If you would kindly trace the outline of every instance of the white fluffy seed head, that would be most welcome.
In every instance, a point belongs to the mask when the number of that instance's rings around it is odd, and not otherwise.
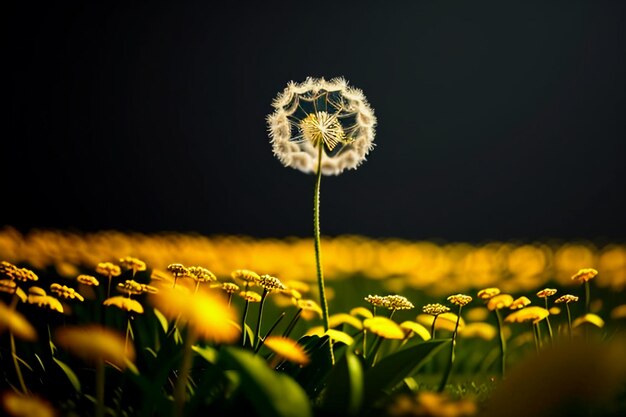
[[[365,159],[374,146],[375,129],[377,122],[374,112],[360,89],[349,86],[348,82],[342,77],[330,79],[308,77],[301,83],[290,81],[282,92],[278,93],[272,104],[274,110],[266,119],[274,154],[283,165],[308,173],[316,173],[318,164],[319,146],[323,147],[321,171],[323,175],[337,175],[348,169],[356,169]]]

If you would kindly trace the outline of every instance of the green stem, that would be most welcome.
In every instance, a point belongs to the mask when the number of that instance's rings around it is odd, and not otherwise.
[[[323,314],[323,323],[325,332],[329,330],[329,318],[328,305],[325,290],[323,271],[322,265],[321,252],[320,222],[319,218],[320,204],[320,189],[322,173],[323,141],[320,141],[318,151],[318,163],[316,175],[316,179],[314,193],[314,241],[316,264],[317,277],[319,290],[320,302]],[[334,364],[334,356],[332,342],[329,338],[330,355],[331,363]]]
[[[291,321],[290,322],[287,326],[283,334],[283,337],[288,337],[291,332],[295,326],[297,322],[301,316],[303,310],[301,307],[295,314]]]
[[[535,344],[536,352],[539,353],[540,346],[539,344],[538,329],[538,325],[532,323],[533,332]]]
[[[130,316],[128,316],[127,319],[127,325],[125,337],[125,340],[124,351],[126,355],[128,352],[127,348],[128,344],[129,335],[131,331]]]
[[[435,339],[435,325],[437,317],[437,315],[435,315],[433,319],[433,321],[431,325],[431,338],[434,339]]]
[[[242,316],[241,324],[242,336],[242,345],[244,348],[246,344],[247,334],[246,330],[245,325],[246,320],[250,302],[247,300],[245,301],[244,310]]]
[[[450,357],[445,370],[444,376],[441,381],[438,390],[441,394],[444,390],[450,375],[455,356],[456,339],[458,330],[458,326],[460,321],[462,307],[463,306],[459,305],[458,315],[456,321],[455,328],[452,335],[452,340],[450,352]]]
[[[587,315],[590,311],[590,288],[589,281],[585,281],[584,285],[585,287],[585,312]]]
[[[553,340],[553,333],[551,325],[549,318],[549,316],[546,317],[546,322],[548,330],[550,341],[552,344]],[[549,311],[547,297],[544,297],[545,305],[545,309]]]
[[[568,303],[566,303],[566,309],[568,321],[568,328],[570,342],[573,338],[572,331],[572,324],[570,308]]]
[[[104,413],[105,409],[104,405],[105,383],[105,370],[104,359],[100,358],[97,359],[96,368],[96,417],[104,417]]]
[[[26,394],[28,393],[27,388],[22,375],[16,351],[15,339],[12,331],[9,331],[10,343],[12,356],[17,377],[21,388],[23,393]]]
[[[263,309],[266,298],[268,293],[267,289],[264,289],[260,302],[256,328],[256,332],[255,333],[256,337],[254,347],[254,351],[256,352],[260,346],[261,336],[260,337],[261,324]]]
[[[266,333],[264,337],[259,339],[259,341],[255,350],[255,353],[259,351],[267,337],[272,333],[279,323],[284,317],[286,312],[282,312],[280,316],[279,317],[270,328]]]
[[[500,313],[498,309],[494,309],[497,320],[497,325],[499,336],[500,347],[501,361],[501,376],[503,380],[505,375],[506,355],[506,343],[503,328],[502,318]]]
[[[184,414],[184,406],[186,399],[186,390],[187,382],[192,364],[192,346],[195,341],[196,337],[194,330],[190,327],[187,327],[187,335],[186,335],[183,347],[183,354],[180,371],[176,383],[174,397],[175,402],[174,417],[182,417]]]

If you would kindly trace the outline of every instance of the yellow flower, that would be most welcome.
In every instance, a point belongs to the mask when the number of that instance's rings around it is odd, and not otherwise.
[[[240,297],[249,302],[260,302],[262,298],[261,294],[259,294],[253,291],[243,291],[239,293]]]
[[[262,287],[265,291],[270,292],[285,290],[286,286],[277,278],[267,274],[264,274],[259,277],[257,284]]]
[[[206,268],[199,266],[189,266],[188,271],[189,275],[195,280],[202,283],[210,282],[218,280],[215,274]]]
[[[424,313],[436,316],[450,311],[450,308],[441,304],[437,303],[433,303],[435,304],[428,304],[424,306],[423,306],[422,310]]]
[[[521,296],[513,301],[509,307],[512,310],[517,310],[525,307],[532,303],[531,302],[530,298],[529,300],[526,296]]]
[[[414,334],[418,335],[422,340],[430,340],[431,336],[429,330],[422,325],[414,321],[407,320],[400,323],[400,327],[405,331],[405,335],[409,335]]]
[[[303,83],[290,82],[282,93],[278,94],[272,104],[275,110],[266,118],[274,154],[283,165],[308,173],[316,172],[321,145],[323,151],[322,175],[337,175],[348,169],[355,169],[363,162],[373,146],[373,140],[375,135],[376,117],[361,90],[349,86],[344,78],[329,79],[308,77]]]
[[[0,334],[7,330],[15,335],[17,338],[29,341],[35,341],[37,338],[37,334],[35,329],[25,317],[21,313],[10,308],[0,301]]]
[[[103,305],[108,306],[114,306],[118,308],[127,312],[132,312],[140,314],[144,313],[144,309],[142,305],[136,300],[132,299],[128,297],[120,296],[114,296],[107,299],[103,301]]]
[[[536,324],[550,315],[549,311],[544,308],[536,306],[531,306],[529,307],[519,309],[508,315],[505,319],[506,322],[516,322],[520,323],[522,322],[533,321],[533,324]]]
[[[231,272],[231,277],[236,280],[246,283],[250,286],[256,284],[260,280],[260,276],[256,272],[246,269],[238,269]]]
[[[368,309],[364,307],[355,307],[350,310],[350,315],[351,315],[364,318],[369,318],[373,317],[373,313]]]
[[[95,271],[98,273],[109,278],[114,277],[121,275],[121,270],[119,266],[114,264],[110,262],[101,262],[97,264]]]
[[[586,282],[594,278],[598,273],[598,271],[592,268],[582,268],[575,274],[570,279],[581,282]]]
[[[491,287],[492,288],[487,288],[480,290],[477,294],[478,298],[485,300],[487,300],[497,295],[501,292],[499,288]]]
[[[177,287],[173,288],[162,286],[157,293],[149,295],[150,303],[170,319],[180,318],[181,322],[193,330],[200,338],[217,343],[233,343],[239,338],[240,330],[235,322],[235,312],[229,308],[228,304],[222,293],[214,290],[201,290],[191,295],[188,290]]]
[[[233,294],[236,293],[240,289],[238,285],[234,283],[228,282],[224,282],[226,283],[222,283],[220,288],[224,291],[229,294]]]
[[[383,297],[378,295],[369,295],[363,299],[366,301],[376,307],[384,307],[385,305],[385,301]]]
[[[131,270],[135,273],[141,271],[146,271],[147,267],[145,262],[137,258],[130,256],[125,257],[121,258],[120,257],[119,262],[125,270]]]
[[[363,320],[363,327],[368,331],[378,336],[382,337],[386,339],[403,339],[405,336],[405,332],[397,323],[390,319],[382,316],[379,316]]]
[[[47,295],[43,296],[30,294],[28,296],[28,303],[36,305],[39,307],[45,308],[62,313],[64,312],[63,306],[58,299]]]
[[[83,274],[76,276],[77,283],[78,282],[85,285],[92,286],[99,286],[99,282],[94,276]]]
[[[268,336],[264,341],[264,345],[274,352],[280,357],[284,359],[304,366],[310,362],[310,358],[301,346],[295,341],[289,338],[280,336]]]
[[[537,291],[537,296],[541,298],[546,298],[556,294],[557,290],[556,289],[546,288],[542,290],[538,292]]]
[[[565,303],[567,304],[571,302],[575,302],[579,300],[579,297],[570,294],[566,294],[560,297],[555,300],[555,303]]]
[[[467,295],[461,294],[455,294],[457,295],[452,295],[447,298],[447,300],[453,304],[460,306],[464,306],[468,304],[468,303],[472,301],[472,297]]]
[[[487,306],[488,310],[492,311],[497,310],[511,306],[513,302],[513,297],[509,294],[499,294],[489,299]]]
[[[12,391],[8,390],[2,393],[1,402],[2,400],[2,407],[9,417],[55,417],[58,415],[57,411],[53,408],[50,402],[39,396],[31,394],[25,395]]]
[[[131,344],[125,345],[125,338],[115,331],[97,324],[90,324],[86,325],[76,325],[60,327],[55,332],[55,340],[57,345],[85,361],[91,363],[101,360],[108,362],[121,369],[125,369],[127,365],[127,361],[134,362],[135,354],[134,346]]]
[[[337,313],[329,317],[329,327],[334,328],[339,326],[343,324],[348,324],[358,330],[361,330],[363,327],[361,320],[355,317],[345,313]]]
[[[604,327],[604,320],[596,314],[589,313],[577,318],[572,322],[572,328],[578,327],[584,324],[590,324],[600,328]]]
[[[431,328],[434,320],[435,320],[435,330],[443,330],[453,332],[455,329],[457,318],[459,318],[458,331],[462,330],[466,326],[464,319],[451,312],[446,312],[435,316],[428,314],[420,314],[416,317],[416,321],[421,324],[427,327],[427,328]]]
[[[300,299],[296,301],[297,308],[302,309],[301,316],[304,320],[311,320],[314,318],[322,318],[323,314],[321,307],[314,300],[308,299]]]
[[[34,281],[38,281],[38,277],[32,270],[25,268],[18,268],[15,272],[14,279],[17,280],[25,282]]]
[[[482,322],[472,322],[474,323],[469,323],[465,326],[460,334],[463,338],[480,338],[488,341],[494,339],[497,334],[497,329],[493,326],[488,323]]]
[[[14,295],[19,298],[23,302],[27,302],[27,296],[25,292],[19,287],[17,285],[12,279],[2,279],[0,282],[0,292],[3,292]]]
[[[84,298],[81,294],[77,292],[72,288],[57,283],[53,283],[50,287],[51,292],[55,293],[59,297],[65,299],[75,299],[83,302]]]

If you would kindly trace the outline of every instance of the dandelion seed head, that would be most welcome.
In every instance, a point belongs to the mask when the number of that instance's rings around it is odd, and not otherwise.
[[[274,154],[283,165],[308,173],[313,173],[317,170],[319,145],[323,147],[322,175],[337,175],[348,169],[356,169],[365,159],[374,146],[375,129],[377,121],[373,111],[362,91],[349,85],[343,77],[329,79],[309,77],[300,83],[290,81],[285,88],[272,102],[273,112],[267,116],[266,120]]]

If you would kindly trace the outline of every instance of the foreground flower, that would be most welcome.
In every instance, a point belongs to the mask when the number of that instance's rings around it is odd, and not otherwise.
[[[548,310],[544,308],[536,306],[527,307],[519,309],[510,314],[505,318],[505,322],[515,323],[514,322],[520,323],[527,322],[531,322],[533,328],[533,332],[536,349],[538,352],[541,344],[541,337],[540,333],[539,322],[548,317],[550,314]]]
[[[1,397],[2,409],[6,412],[8,416],[15,417],[54,417],[58,415],[56,411],[52,406],[50,402],[36,395],[22,395],[12,391],[5,391]]]

